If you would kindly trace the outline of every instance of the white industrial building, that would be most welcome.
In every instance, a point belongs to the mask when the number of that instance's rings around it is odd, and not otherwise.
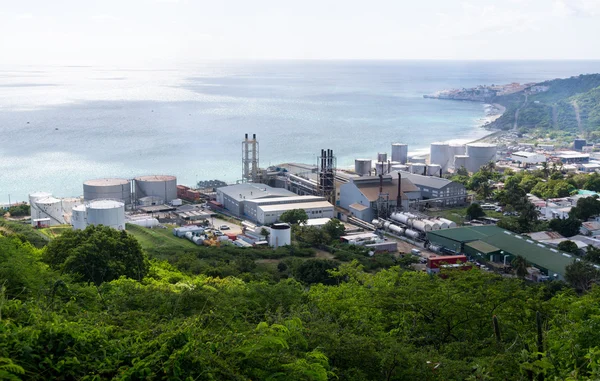
[[[243,217],[245,214],[244,210],[245,206],[245,201],[269,198],[291,197],[296,196],[296,194],[288,190],[280,188],[274,188],[264,184],[254,183],[242,183],[219,188],[216,191],[216,199],[226,210],[239,217]]]
[[[373,176],[366,176],[359,178],[353,178],[347,183],[340,185],[340,207],[346,209],[355,217],[365,221],[372,221],[377,215],[377,202],[381,194],[386,196],[389,209],[396,208],[398,201],[399,192],[401,196],[401,203],[403,208],[408,208],[410,201],[419,200],[421,197],[421,193],[417,187],[403,175],[399,187],[398,179],[395,175],[389,174],[381,177]]]
[[[515,162],[526,164],[532,164],[543,163],[547,161],[546,155],[536,153],[520,151],[511,154],[511,159]]]

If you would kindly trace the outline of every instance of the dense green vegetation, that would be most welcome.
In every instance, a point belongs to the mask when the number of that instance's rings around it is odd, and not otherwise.
[[[19,204],[11,206],[7,208],[3,209],[0,208],[0,212],[7,213],[12,217],[30,216],[30,207],[28,204],[22,203],[23,204]]]
[[[557,137],[556,131],[560,131],[566,137],[581,136],[595,140],[600,137],[600,74],[589,74],[563,79],[558,79],[544,82],[537,85],[550,87],[544,92],[530,94],[526,97],[524,92],[497,97],[492,101],[506,106],[506,112],[492,124],[492,127],[507,130],[512,129],[514,125],[516,112],[518,109],[518,126],[521,131],[531,131],[536,130],[543,133],[551,133],[553,137]],[[578,123],[576,109],[580,113],[581,127]]]
[[[327,280],[303,282],[290,277],[279,281],[243,280],[233,277],[215,277],[178,270],[164,261],[151,260],[148,274],[140,280],[123,277],[96,285],[78,281],[76,276],[55,271],[42,261],[49,249],[37,249],[13,235],[0,238],[0,282],[3,286],[0,301],[0,354],[3,376],[35,380],[60,379],[278,380],[483,380],[529,380],[543,376],[547,379],[592,379],[600,377],[599,332],[595,327],[600,323],[600,291],[595,288],[581,296],[562,283],[530,285],[515,278],[506,278],[477,270],[448,272],[444,278],[394,267],[374,273],[365,272],[358,263],[343,264],[314,260],[305,261],[301,271],[310,275],[327,274]]]

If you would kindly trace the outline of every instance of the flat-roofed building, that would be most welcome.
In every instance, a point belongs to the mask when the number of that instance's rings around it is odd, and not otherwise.
[[[533,164],[542,163],[547,161],[546,155],[530,152],[519,151],[511,154],[511,160],[521,163],[526,164]]]
[[[244,211],[245,201],[252,200],[270,198],[276,198],[296,196],[293,192],[280,188],[273,188],[265,184],[251,183],[242,183],[219,188],[216,191],[216,196],[217,202],[221,204],[226,210],[239,217],[244,216]]]
[[[261,224],[266,225],[274,223],[278,221],[282,214],[290,210],[301,209],[305,211],[309,219],[318,218],[334,218],[334,206],[326,200],[318,200],[302,201],[298,200],[298,202],[290,203],[261,204],[256,206],[256,216],[255,221]],[[311,196],[303,196],[306,197],[313,197]]]

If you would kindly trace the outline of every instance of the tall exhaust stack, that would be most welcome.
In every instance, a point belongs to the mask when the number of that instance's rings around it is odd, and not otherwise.
[[[248,135],[246,132],[244,140],[242,143],[242,182],[258,182],[259,161],[258,150],[258,143],[256,139],[256,134],[253,134],[252,139],[249,139]]]
[[[402,206],[402,205],[401,180],[402,179],[401,174],[402,173],[398,172],[398,186],[397,205],[397,209],[400,210]]]

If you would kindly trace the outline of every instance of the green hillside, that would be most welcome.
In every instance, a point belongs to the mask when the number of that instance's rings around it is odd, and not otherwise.
[[[536,86],[548,86],[548,90],[541,92],[533,92],[532,88],[512,94],[497,97],[492,101],[506,106],[506,112],[492,124],[492,127],[504,130],[516,129],[527,132],[536,131],[542,134],[550,134],[567,137],[579,136],[596,139],[600,137],[600,74],[589,74],[565,79],[557,79],[536,84]]]

